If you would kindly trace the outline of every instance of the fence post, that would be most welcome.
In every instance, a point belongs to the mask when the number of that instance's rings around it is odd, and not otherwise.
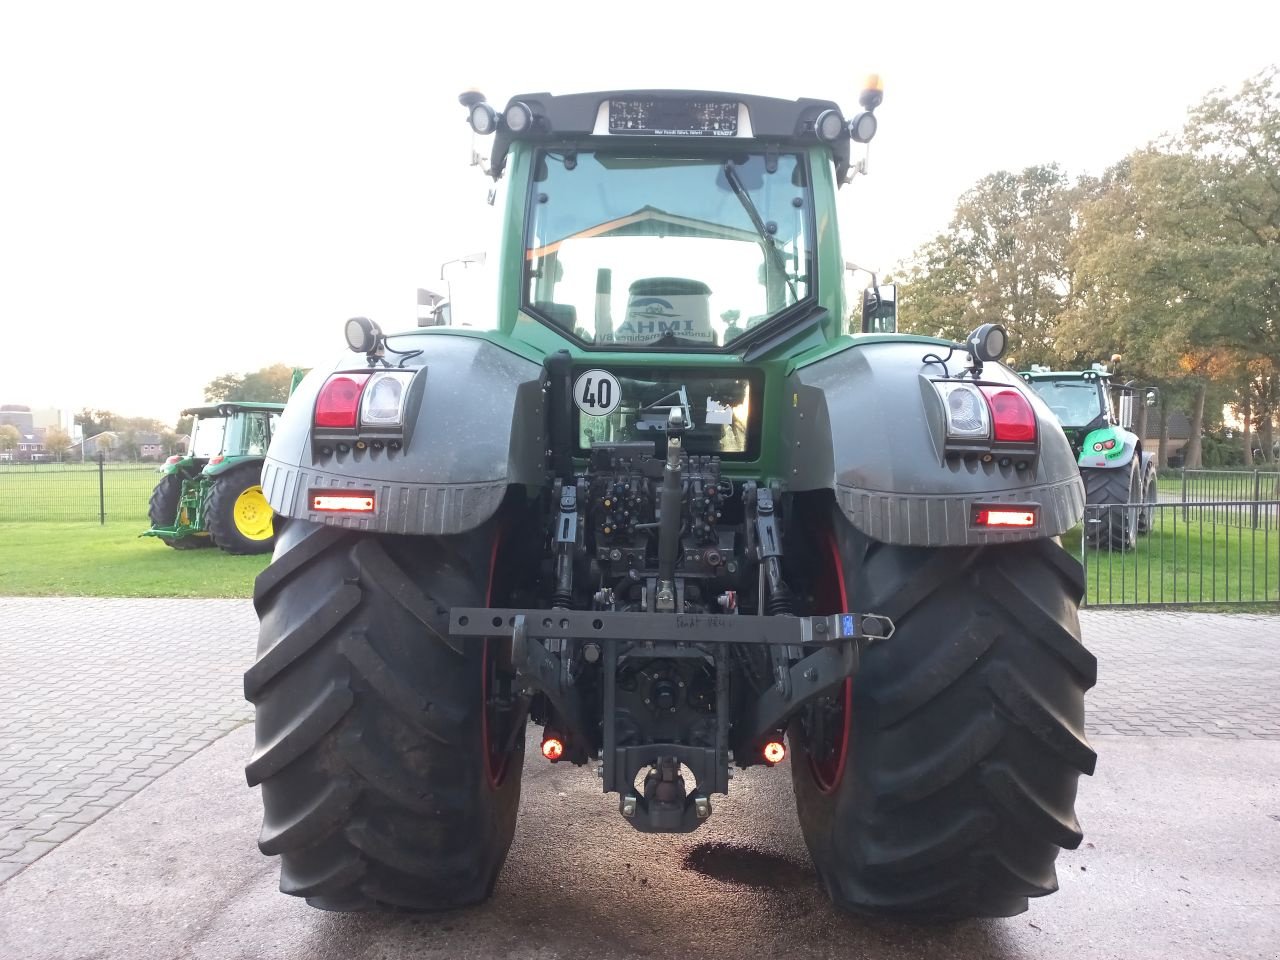
[[[1260,471],[1255,468],[1253,472],[1253,505],[1251,508],[1252,529],[1256,530],[1258,525],[1261,495],[1261,484]]]
[[[1187,471],[1185,467],[1181,467],[1181,502],[1186,505],[1187,499]],[[1189,517],[1189,513],[1184,505],[1183,512],[1185,522]]]
[[[97,458],[98,462],[99,496],[99,503],[100,525],[105,525],[105,504],[104,481],[104,454],[100,451]]]

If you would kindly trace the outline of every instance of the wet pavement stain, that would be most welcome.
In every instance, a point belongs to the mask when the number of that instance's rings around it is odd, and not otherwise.
[[[817,879],[810,865],[770,852],[743,845],[720,842],[709,842],[692,847],[683,858],[682,867],[719,882],[744,886],[775,889],[814,884]]]

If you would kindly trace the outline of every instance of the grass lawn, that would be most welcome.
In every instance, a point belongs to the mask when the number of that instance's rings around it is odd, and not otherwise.
[[[147,526],[145,519],[137,521],[110,521],[103,527],[96,523],[0,522],[0,595],[39,596],[161,597],[250,597],[255,575],[268,564],[270,556],[231,556],[213,548],[177,551],[157,539],[137,537]]]
[[[98,521],[100,510],[98,466],[94,463],[78,464],[7,465],[0,467],[0,523],[30,521]],[[149,496],[160,477],[155,464],[106,464],[101,480],[102,503],[108,523],[112,520],[146,522]]]
[[[1210,513],[1198,518],[1192,509],[1189,523],[1183,518],[1181,509],[1158,510],[1155,530],[1139,539],[1136,549],[1129,552],[1089,549],[1086,556],[1086,605],[1195,603],[1200,604],[1254,603],[1280,610],[1280,533],[1275,529],[1254,531],[1245,527],[1212,522]],[[1080,559],[1081,531],[1078,527],[1062,537],[1063,547]]]

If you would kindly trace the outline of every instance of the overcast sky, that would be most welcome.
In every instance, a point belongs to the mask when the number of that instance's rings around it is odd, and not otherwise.
[[[416,287],[438,286],[440,261],[474,250],[484,216],[487,182],[467,164],[471,138],[456,93],[476,85],[498,104],[514,93],[642,87],[684,87],[832,98],[853,114],[864,75],[876,69],[887,84],[869,176],[842,191],[842,225],[848,259],[888,268],[945,226],[957,196],[985,173],[1056,160],[1070,172],[1099,172],[1128,151],[1181,124],[1187,107],[1217,85],[1232,87],[1280,56],[1280,5],[1223,0],[1213,3],[775,3],[504,3],[444,5],[364,3],[67,3],[44,0],[0,7],[0,403],[105,408],[172,421],[213,376],[278,362],[311,365],[337,356],[345,317],[364,313],[391,329],[414,325]]]

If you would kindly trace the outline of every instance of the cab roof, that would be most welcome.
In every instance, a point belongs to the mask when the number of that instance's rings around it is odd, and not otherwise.
[[[806,147],[821,143],[814,130],[814,122],[825,110],[841,110],[834,101],[808,98],[793,100],[719,91],[649,89],[593,92],[558,95],[544,92],[516,95],[508,101],[507,107],[523,102],[535,117],[529,130],[516,135],[503,124],[496,130],[491,159],[492,176],[497,180],[502,175],[508,151],[515,140],[556,143],[590,138],[591,148],[618,141],[651,145],[675,141],[703,143],[756,143]],[[685,119],[695,107],[738,105],[738,117],[745,113],[746,122],[735,122],[732,132],[650,128],[635,133],[612,127],[610,109],[647,108],[662,119]],[[836,164],[839,181],[843,181],[849,165],[851,142],[847,130],[829,144]]]
[[[198,418],[226,417],[238,412],[255,412],[259,411],[274,412],[284,411],[285,404],[281,403],[241,401],[225,401],[217,404],[186,408],[181,412],[181,416],[194,416]]]

